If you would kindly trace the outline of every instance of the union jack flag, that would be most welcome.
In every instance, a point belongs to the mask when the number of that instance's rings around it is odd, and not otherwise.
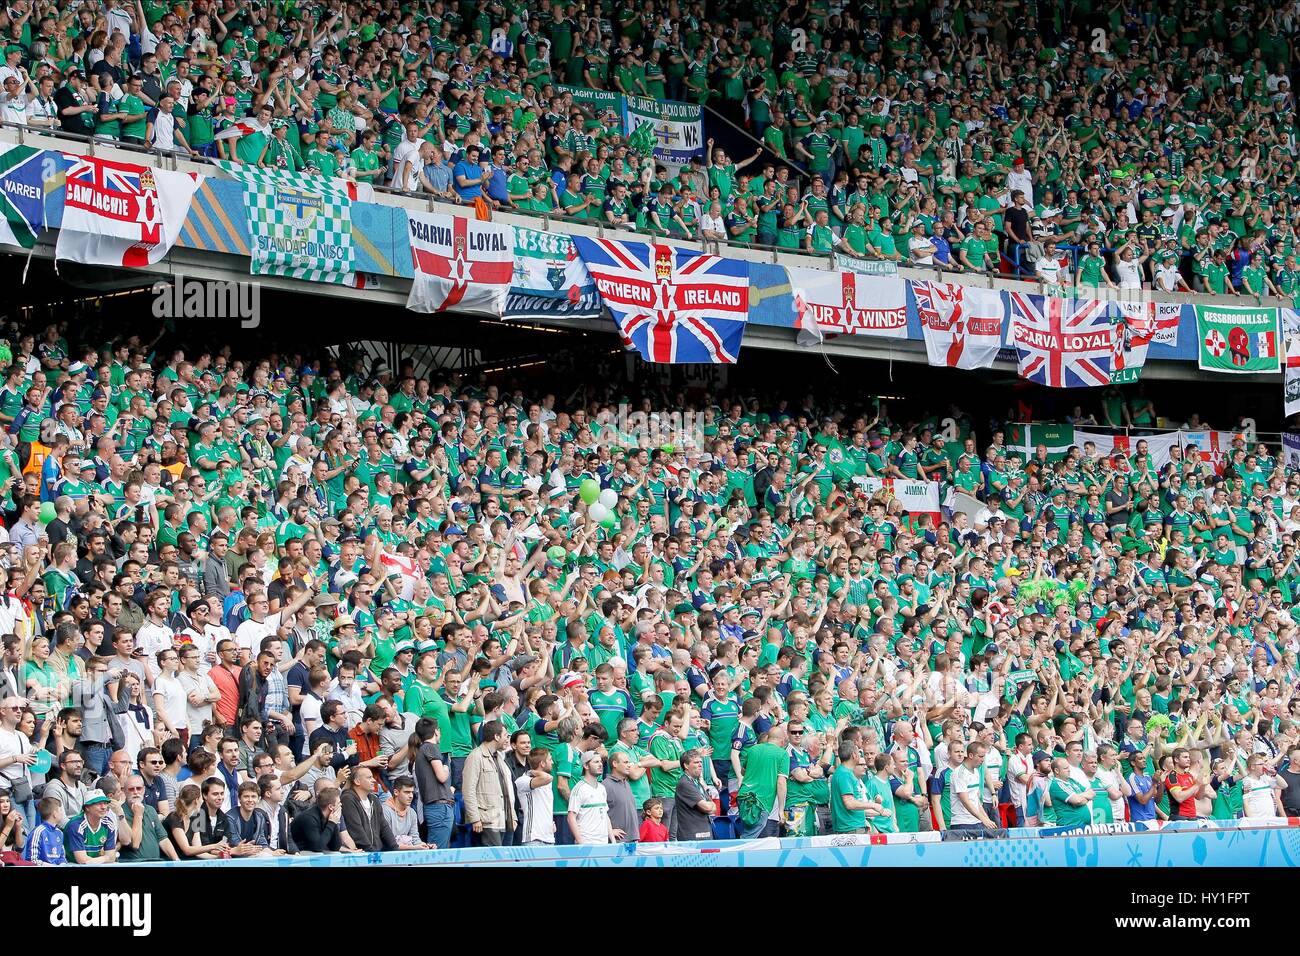
[[[1011,293],[1009,297],[1013,339],[1018,357],[1018,370],[1021,377],[1052,388],[1071,388],[1103,386],[1110,383],[1114,346],[1114,335],[1108,303],[1102,301]]]
[[[573,240],[618,328],[626,347],[635,349],[646,361],[660,363],[735,364],[739,352],[748,315],[748,263],[661,245],[573,236]]]

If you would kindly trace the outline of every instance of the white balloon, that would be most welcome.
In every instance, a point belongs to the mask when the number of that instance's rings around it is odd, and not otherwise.
[[[589,506],[588,511],[588,515],[591,520],[597,523],[604,521],[610,514],[609,508],[598,501]]]
[[[612,510],[616,507],[618,500],[618,495],[615,490],[607,488],[601,491],[598,500],[599,503],[608,509]]]

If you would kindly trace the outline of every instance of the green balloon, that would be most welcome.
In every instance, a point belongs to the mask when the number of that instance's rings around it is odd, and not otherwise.
[[[39,512],[39,519],[42,525],[47,525],[56,518],[56,512],[54,502],[45,502],[41,504]]]
[[[612,512],[600,523],[602,527],[609,530],[612,530],[618,527],[618,520],[617,515]]]
[[[563,564],[567,556],[566,550],[561,546],[556,545],[551,547],[547,552],[548,559],[557,564]]]
[[[600,487],[598,482],[593,479],[589,478],[583,480],[579,487],[579,494],[581,499],[585,504],[590,505],[599,499]]]

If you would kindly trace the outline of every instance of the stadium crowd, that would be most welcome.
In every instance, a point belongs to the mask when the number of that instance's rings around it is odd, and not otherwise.
[[[445,200],[566,217],[669,235],[844,254],[953,269],[1015,271],[1050,284],[1291,295],[1296,291],[1296,117],[1291,67],[1300,3],[1236,4],[1221,0],[1047,3],[938,0],[931,2],[617,2],[361,3],[109,0],[101,8],[49,0],[17,0],[1,13],[0,119],[129,143],[430,193]],[[608,95],[623,93],[698,102],[746,129],[759,149],[735,158],[713,144],[681,172],[644,168]]]
[[[959,409],[947,442],[934,420],[894,420],[879,403],[860,408],[729,394],[668,442],[616,411],[627,399],[615,378],[559,401],[544,382],[521,388],[303,356],[235,360],[228,349],[186,356],[131,337],[87,346],[56,325],[14,335],[0,396],[0,636],[0,859],[7,863],[84,863],[479,845],[533,845],[942,830],[979,837],[1006,826],[1069,827],[1125,821],[1300,816],[1300,697],[1297,692],[1300,477],[1266,446],[1239,439],[1219,467],[1193,447],[1157,465],[1142,442],[1114,457],[1077,447],[1061,458],[1015,446],[996,424],[981,434]],[[927,479],[979,499],[979,509],[916,515],[857,478]],[[1105,413],[1144,423],[1151,402],[1114,391]]]

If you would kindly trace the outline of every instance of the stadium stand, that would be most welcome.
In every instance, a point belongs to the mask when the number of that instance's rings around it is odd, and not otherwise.
[[[109,3],[106,13],[22,0],[0,19],[9,41],[0,73],[2,120],[171,151],[397,187],[453,201],[563,216],[672,236],[851,254],[963,270],[1000,270],[1057,283],[1292,296],[1295,290],[1295,106],[1290,73],[1292,39],[1300,25],[1295,5],[986,3],[746,5],[744,19],[732,4],[546,4],[534,9],[507,4],[370,4]],[[648,168],[623,134],[614,103],[623,95],[686,101],[747,130],[735,158],[713,144],[678,172]]]
[[[11,324],[0,404],[4,528],[0,535],[0,852],[5,863],[80,864],[461,848],[943,832],[971,836],[1206,820],[1293,823],[1300,813],[1299,469],[1249,428],[1166,421],[1146,397],[1111,386],[1060,423],[976,425],[965,413],[897,421],[878,403],[716,393],[691,419],[627,421],[620,381],[588,394],[546,378],[518,388],[312,352],[291,356],[170,348],[127,334],[90,342],[64,322]],[[1300,7],[990,3],[745,5],[606,5],[206,3],[77,6],[19,0],[1,14],[0,117],[8,124],[416,193],[475,209],[566,216],[632,232],[1039,279],[1052,290],[1105,287],[1291,297],[1295,290],[1295,143],[1290,46]],[[736,157],[715,143],[671,176],[622,132],[604,93],[698,104],[753,138]]]

